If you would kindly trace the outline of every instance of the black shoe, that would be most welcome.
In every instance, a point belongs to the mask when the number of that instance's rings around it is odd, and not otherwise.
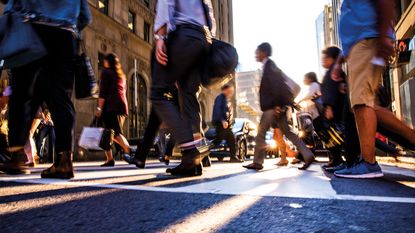
[[[112,160],[108,161],[101,165],[99,166],[102,167],[114,167],[115,166],[115,162],[113,158]]]
[[[4,173],[12,175],[23,174],[30,174],[30,170],[28,170],[28,165],[24,163],[27,161],[27,157],[23,149],[21,151],[15,152],[10,156],[6,156],[2,157],[2,161],[0,163],[0,172],[4,172]]]
[[[206,156],[206,157],[202,159],[203,168],[204,167],[211,167],[211,161],[210,156]]]
[[[169,156],[165,155],[164,156],[160,156],[159,159],[160,162],[163,162],[167,165],[169,165],[170,161]]]
[[[190,168],[182,164],[181,164],[176,167],[167,169],[166,172],[176,176],[201,176],[203,173],[203,166],[200,164]]]
[[[56,161],[52,166],[47,169],[43,170],[41,174],[41,178],[47,178],[66,179],[70,179],[74,177],[74,173],[72,161],[72,152],[64,152],[57,155]]]
[[[125,153],[123,157],[124,161],[125,161],[129,164],[135,165],[137,168],[141,168],[144,169],[145,167],[145,161],[142,161],[132,156],[126,154]]]
[[[249,169],[256,170],[258,171],[263,169],[263,165],[258,164],[254,163],[251,163],[251,164],[243,166],[245,168]]]
[[[229,161],[231,163],[242,163],[243,161],[236,157],[231,157]]]

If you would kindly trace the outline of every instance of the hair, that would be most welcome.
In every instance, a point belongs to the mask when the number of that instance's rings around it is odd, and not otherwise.
[[[113,53],[110,53],[106,55],[104,59],[105,60],[109,63],[109,69],[113,70],[116,74],[117,74],[118,78],[125,79],[126,77],[125,73],[123,71],[122,66],[119,59],[117,55]]]
[[[335,60],[337,60],[337,59],[341,53],[342,51],[339,47],[335,46],[331,46],[326,48],[321,52],[324,54],[329,58],[331,58]]]
[[[222,86],[221,89],[223,91],[228,89],[232,87],[230,84],[226,84]]]
[[[272,56],[272,47],[269,43],[265,42],[263,43],[262,43],[256,48],[259,50],[263,52],[268,56]]]
[[[317,77],[316,73],[314,72],[310,72],[305,74],[305,78],[309,79],[312,83],[319,83]]]

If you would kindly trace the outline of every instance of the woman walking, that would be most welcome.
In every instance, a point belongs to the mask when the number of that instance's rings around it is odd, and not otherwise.
[[[101,74],[100,81],[100,92],[96,116],[98,117],[102,117],[105,128],[113,130],[115,134],[114,140],[123,150],[125,154],[130,154],[130,150],[128,141],[123,135],[123,130],[122,130],[125,119],[128,115],[128,105],[126,95],[126,77],[122,69],[121,64],[117,55],[110,53],[104,59],[104,69]],[[111,167],[115,165],[115,162],[113,157],[111,148],[109,147],[105,149],[106,162],[100,166],[104,167]]]

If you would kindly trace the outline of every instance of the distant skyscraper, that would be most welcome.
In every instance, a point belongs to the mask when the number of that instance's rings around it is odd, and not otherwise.
[[[316,22],[316,27],[317,51],[317,55],[319,67],[319,75],[322,75],[324,71],[324,70],[321,63],[321,52],[325,47],[325,38],[324,21],[325,15],[323,10],[320,15],[317,17]]]
[[[332,17],[332,21],[333,29],[332,34],[333,44],[338,46],[341,47],[339,33],[339,23],[341,7],[343,0],[332,0],[331,3],[332,11],[331,9]]]
[[[259,121],[259,117],[261,113],[259,102],[259,88],[261,80],[261,70],[255,70],[257,71],[240,72],[236,74],[236,92],[237,112],[237,116],[241,118],[245,118],[249,119],[257,124]]]

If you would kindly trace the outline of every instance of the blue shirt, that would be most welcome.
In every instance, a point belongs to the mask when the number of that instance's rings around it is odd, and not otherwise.
[[[20,12],[31,22],[43,24],[77,32],[81,30],[91,22],[91,15],[88,6],[88,0],[9,0],[5,8],[5,13],[10,12]]]
[[[157,7],[157,14],[155,20],[154,31],[157,32],[162,26],[167,25],[168,31],[174,31],[177,25],[184,24],[192,24],[200,26],[208,26],[202,3],[202,0],[158,0]],[[212,26],[211,32],[214,37],[214,35],[216,26],[213,14],[213,10],[211,0],[203,0],[204,4],[209,8],[209,15]]]
[[[375,0],[344,0],[341,8],[341,12],[339,30],[340,37],[342,45],[343,52],[345,56],[348,56],[352,47],[357,43],[362,40],[369,38],[374,38],[379,37],[378,21],[377,17],[377,13]],[[391,26],[388,36],[392,39],[396,38],[395,37],[391,21]]]

